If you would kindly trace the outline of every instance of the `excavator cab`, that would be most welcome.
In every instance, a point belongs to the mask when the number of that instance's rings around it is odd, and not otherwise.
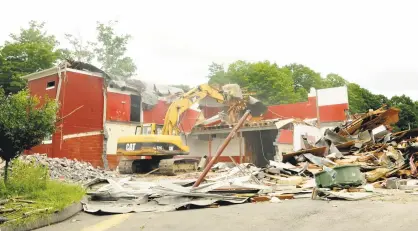
[[[163,125],[154,123],[148,123],[144,124],[137,125],[135,131],[135,135],[161,135],[162,133]]]

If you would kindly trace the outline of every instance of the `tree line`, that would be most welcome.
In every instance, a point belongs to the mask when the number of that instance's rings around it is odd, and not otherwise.
[[[350,112],[353,113],[364,113],[371,109],[375,110],[384,105],[397,107],[401,110],[400,119],[394,130],[403,130],[418,127],[418,102],[405,95],[397,96],[390,98],[380,94],[375,94],[355,83],[349,82],[341,76],[335,73],[330,73],[324,76],[308,67],[300,64],[294,63],[282,66],[268,61],[258,62],[248,62],[240,60],[230,64],[226,68],[221,64],[213,63],[209,66],[208,83],[222,85],[228,83],[237,83],[247,91],[256,93],[257,98],[268,104],[282,104],[306,101],[309,92],[312,87],[318,89],[334,87],[347,86]]]
[[[119,34],[115,32],[116,21],[110,21],[106,23],[97,22],[96,29],[96,39],[92,41],[86,41],[80,36],[66,34],[65,38],[70,47],[63,48],[54,35],[48,34],[45,28],[45,23],[41,22],[31,21],[27,27],[21,28],[19,33],[11,34],[9,39],[0,46],[0,87],[6,95],[16,93],[25,88],[26,82],[20,77],[28,74],[52,67],[58,63],[67,59],[86,62],[97,66],[114,78],[121,79],[126,79],[134,75],[137,69],[131,57],[126,55],[127,46],[131,38],[130,34]],[[250,62],[239,60],[230,64],[225,68],[222,64],[212,63],[209,67],[208,79],[210,84],[236,83],[248,91],[255,92],[257,97],[268,104],[280,104],[306,101],[311,87],[318,89],[347,85],[351,113],[361,113],[366,112],[370,109],[377,109],[384,104],[397,107],[401,110],[400,119],[397,130],[402,130],[412,127],[418,127],[418,102],[405,95],[397,96],[390,98],[380,94],[375,94],[355,83],[351,83],[336,73],[330,73],[324,76],[308,67],[300,64],[294,63],[282,66],[268,61],[256,62]],[[183,85],[176,85],[186,91],[189,90],[191,86]]]

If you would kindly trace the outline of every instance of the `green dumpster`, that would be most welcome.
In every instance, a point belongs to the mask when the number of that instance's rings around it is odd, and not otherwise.
[[[329,188],[338,187],[343,188],[356,187],[364,184],[365,180],[365,176],[360,171],[360,165],[346,165],[342,166],[338,166],[333,168],[335,172],[335,178],[332,178],[331,174],[325,171],[314,174],[317,187],[322,188]]]

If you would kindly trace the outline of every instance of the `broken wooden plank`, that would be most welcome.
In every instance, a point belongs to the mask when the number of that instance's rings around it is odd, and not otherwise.
[[[31,204],[37,203],[35,201],[27,200],[18,199],[14,201],[19,202]]]
[[[9,213],[17,211],[17,209],[13,208],[8,209],[0,210],[0,214]]]
[[[3,205],[9,202],[9,199],[3,199],[5,200],[0,200],[0,205]]]
[[[295,152],[281,155],[283,156],[283,161],[285,161],[291,158],[292,157],[297,156],[303,154],[311,153],[312,155],[322,157],[325,155],[327,147],[316,147],[314,148],[302,150]]]
[[[23,217],[27,217],[33,214],[42,213],[42,212],[46,212],[52,209],[52,207],[47,207],[49,208],[38,209],[31,211],[23,213]]]
[[[277,196],[280,200],[293,199],[294,199],[294,194],[282,194]]]
[[[270,201],[271,197],[267,196],[259,196],[257,197],[253,197],[250,199],[252,203],[253,202],[263,202]]]

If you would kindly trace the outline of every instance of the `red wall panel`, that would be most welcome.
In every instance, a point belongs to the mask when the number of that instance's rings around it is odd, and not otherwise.
[[[267,111],[262,118],[266,119],[287,118],[299,118],[303,119],[310,118],[316,118],[316,98],[314,97],[310,97],[307,102],[305,102],[290,104],[275,105],[269,106]]]
[[[144,110],[143,113],[143,122],[146,123],[152,123],[163,124],[164,122],[165,115],[168,109],[169,105],[169,104],[166,103],[166,101],[159,100],[157,105],[156,105],[150,110]]]
[[[67,72],[67,76],[62,85],[60,96],[60,116],[62,117],[68,115],[81,106],[81,108],[63,120],[63,135],[80,133],[94,131],[103,130],[103,109],[104,104],[103,89],[103,78],[92,76],[86,74],[71,72]]]
[[[123,94],[110,92],[107,92],[107,97],[106,116],[106,120],[113,121],[120,121],[129,122],[130,120],[130,110],[131,100],[130,95]]]
[[[330,122],[343,121],[347,118],[346,117],[344,110],[348,110],[349,106],[348,104],[339,104],[335,105],[331,105],[323,106],[319,107],[320,119],[321,122]]]
[[[179,127],[181,131],[188,133],[190,132],[197,121],[198,117],[202,113],[194,110],[188,109],[180,116],[180,120]]]
[[[292,130],[288,130],[282,129],[281,131],[280,129],[280,134],[277,142],[283,144],[293,144],[293,132]]]
[[[268,107],[268,110],[263,117],[264,119],[287,118],[301,118],[299,119],[316,118],[317,116],[316,101],[316,97],[310,97],[308,102],[297,103],[293,104],[274,105]],[[331,105],[323,106],[319,107],[320,121],[323,122],[332,122],[343,121],[346,119],[344,110],[349,108],[349,104],[337,104],[335,105]]]

